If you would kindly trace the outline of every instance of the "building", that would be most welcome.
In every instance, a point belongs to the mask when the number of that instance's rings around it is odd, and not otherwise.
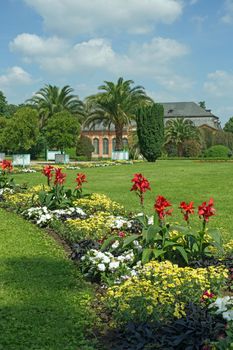
[[[161,103],[164,108],[164,121],[165,125],[168,120],[180,118],[188,119],[192,121],[196,127],[202,127],[209,128],[213,130],[221,129],[219,118],[210,112],[212,111],[201,108],[197,103],[191,102],[169,102],[167,103]],[[110,128],[106,128],[101,124],[97,124],[91,128],[83,128],[82,134],[90,138],[95,149],[93,153],[93,158],[111,158],[112,152],[115,148],[116,139],[113,125],[110,126]],[[129,129],[135,129],[136,125],[133,122],[130,127],[124,130],[123,139],[124,143],[126,147],[128,143],[128,135]]]

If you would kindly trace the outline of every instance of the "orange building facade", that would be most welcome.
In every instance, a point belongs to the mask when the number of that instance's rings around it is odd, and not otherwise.
[[[83,129],[82,134],[90,138],[93,145],[95,149],[91,156],[94,158],[110,158],[112,157],[112,153],[115,149],[116,140],[115,131],[111,130],[87,130]],[[125,147],[125,149],[128,145],[128,133],[126,129],[123,133],[123,143]]]

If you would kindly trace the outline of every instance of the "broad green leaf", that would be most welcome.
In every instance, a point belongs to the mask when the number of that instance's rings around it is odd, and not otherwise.
[[[156,226],[152,225],[154,226],[150,226],[147,231],[146,235],[146,239],[147,243],[150,242],[154,241],[157,237],[158,240],[158,236],[157,235],[160,231],[160,227]]]
[[[217,229],[208,229],[207,234],[209,234],[218,245],[222,245],[222,240],[220,231]]]
[[[182,246],[176,246],[176,250],[178,250],[183,258],[186,262],[187,264],[188,262],[188,258],[187,254],[185,250]]]
[[[124,240],[123,248],[124,247],[125,247],[130,244],[135,240],[137,240],[140,236],[136,234],[132,234],[134,235],[131,235]]]
[[[153,250],[151,248],[147,248],[143,250],[142,259],[142,264],[143,264],[147,263],[150,259],[150,255],[151,256]]]
[[[160,257],[160,256],[165,254],[165,251],[161,249],[153,249],[153,255],[155,259],[159,257]]]

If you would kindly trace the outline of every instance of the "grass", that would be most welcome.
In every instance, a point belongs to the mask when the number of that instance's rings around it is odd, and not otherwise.
[[[89,184],[85,184],[85,192],[98,192],[106,194],[111,198],[124,205],[129,210],[140,210],[137,199],[134,193],[130,192],[131,182],[132,175],[137,172],[143,173],[151,182],[152,191],[146,194],[145,207],[146,212],[152,214],[154,200],[157,194],[163,195],[173,203],[174,207],[173,220],[182,221],[178,208],[180,201],[194,201],[196,207],[204,201],[209,200],[210,196],[214,198],[217,215],[211,219],[210,226],[217,226],[222,229],[225,239],[233,238],[232,220],[233,176],[233,163],[229,162],[204,162],[183,160],[173,161],[164,161],[162,160],[155,163],[140,163],[132,165],[126,165],[111,167],[101,168],[81,169],[87,176]],[[46,180],[40,172],[35,174],[19,174],[15,177],[17,182],[27,182],[30,186],[41,183],[46,183]],[[67,170],[67,185],[71,187],[75,185],[74,181],[77,171]],[[199,219],[195,216],[194,224],[199,226]]]
[[[86,330],[90,329],[94,316],[88,304],[92,294],[90,287],[85,283],[75,267],[67,258],[62,248],[60,248],[55,240],[51,238],[43,231],[14,214],[0,210],[0,273],[1,277],[0,284],[0,350],[90,350],[94,349],[85,338]]]

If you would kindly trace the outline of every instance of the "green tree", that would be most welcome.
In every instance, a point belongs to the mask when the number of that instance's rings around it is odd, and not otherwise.
[[[170,120],[166,123],[165,136],[165,143],[171,143],[175,144],[177,148],[177,152],[178,156],[183,156],[183,147],[184,141],[191,140],[199,140],[199,130],[195,127],[194,123],[190,120],[182,118],[179,118]]]
[[[86,126],[92,126],[96,124],[103,123],[103,126],[109,128],[111,124],[115,127],[116,140],[116,150],[118,151],[123,149],[123,129],[128,126],[135,117],[135,112],[140,105],[148,104],[152,101],[146,94],[142,86],[136,86],[132,87],[133,81],[131,80],[124,80],[123,78],[119,78],[116,84],[105,80],[104,85],[99,86],[100,92],[87,98],[87,104],[89,107],[89,115],[85,123]]]
[[[200,107],[204,109],[206,109],[206,106],[205,101],[200,101],[199,104]]]
[[[223,129],[224,129],[224,131],[233,133],[233,117],[231,117],[226,123]]]
[[[59,149],[63,152],[65,148],[73,147],[76,146],[78,137],[80,133],[80,125],[77,118],[68,112],[64,111],[55,114],[49,119],[47,125],[45,135],[46,135],[47,143],[51,148]]]
[[[5,129],[7,125],[7,120],[4,116],[0,116],[0,152],[4,151],[6,146],[6,136]]]
[[[0,93],[0,115],[5,115],[7,110],[7,101],[5,96],[1,90]]]
[[[46,125],[47,121],[55,114],[57,113],[66,111],[76,116],[83,115],[83,103],[79,100],[78,96],[72,94],[73,90],[70,86],[65,86],[62,88],[55,86],[50,85],[46,85],[42,88],[30,99],[27,102],[38,109],[42,128]]]
[[[164,139],[164,109],[162,105],[153,103],[155,104],[146,106],[140,107],[137,112],[137,131],[141,154],[150,162],[154,162],[161,154],[161,150],[163,145]]]
[[[39,134],[39,122],[38,115],[37,111],[29,107],[25,107],[19,109],[12,118],[8,119],[4,132],[5,148],[9,150],[15,152],[24,152],[29,150],[37,141]]]
[[[76,148],[76,155],[79,156],[84,156],[88,158],[88,160],[91,160],[92,152],[94,151],[94,147],[92,144],[91,140],[87,136],[81,135],[79,139],[78,140]]]

